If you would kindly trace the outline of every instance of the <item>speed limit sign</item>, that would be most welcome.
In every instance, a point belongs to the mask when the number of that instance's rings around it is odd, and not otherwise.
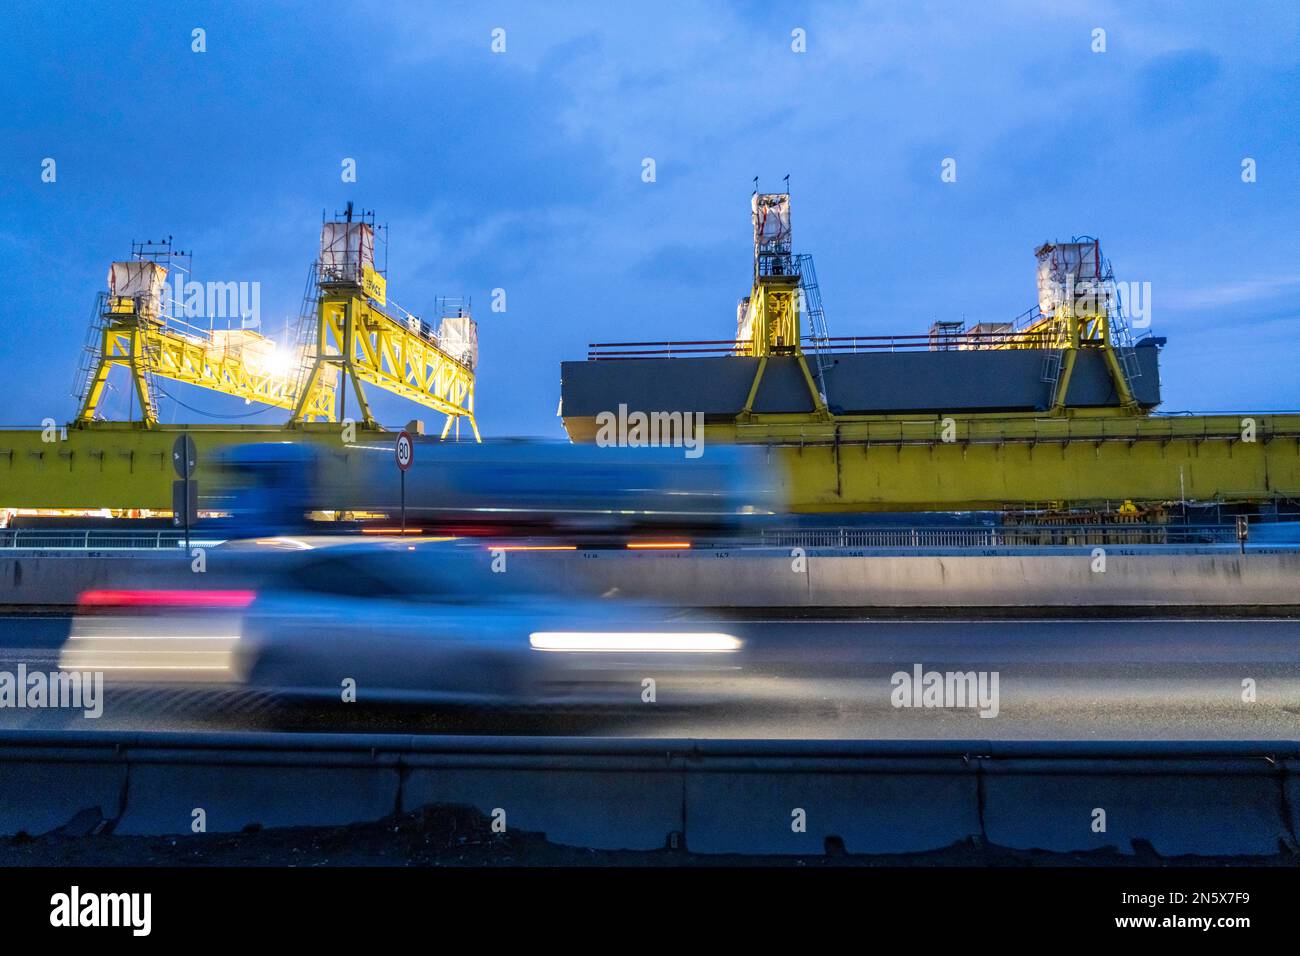
[[[404,472],[410,468],[413,462],[413,445],[411,437],[406,431],[402,431],[396,439],[395,450],[396,462],[399,469]]]

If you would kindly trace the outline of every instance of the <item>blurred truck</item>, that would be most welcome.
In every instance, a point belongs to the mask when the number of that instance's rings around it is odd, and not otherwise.
[[[741,530],[747,521],[779,509],[762,448],[712,444],[699,458],[687,458],[680,448],[629,448],[511,439],[469,443],[417,439],[413,464],[405,478],[406,525],[426,532],[465,535],[556,535],[598,539],[640,533],[726,533]],[[402,507],[401,481],[391,444],[368,441],[332,449],[308,443],[262,442],[233,446],[216,457],[201,499],[201,508],[230,515],[220,526],[231,537],[326,530],[321,519],[347,525],[366,520],[388,524],[398,521]]]

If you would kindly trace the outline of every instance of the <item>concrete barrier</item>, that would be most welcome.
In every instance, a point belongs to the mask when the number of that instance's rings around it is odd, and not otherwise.
[[[1131,854],[1138,843],[1147,843],[1161,856],[1202,855],[1270,855],[1285,847],[1295,850],[1293,832],[1281,801],[1281,774],[1263,758],[1217,761],[1211,769],[1196,761],[1138,760],[1109,766],[1099,774],[1067,762],[1012,760],[987,764],[983,781],[985,834],[991,843],[1012,848],[1075,852],[1111,848]]]
[[[171,834],[191,832],[196,810],[202,810],[207,832],[238,832],[250,827],[333,826],[382,818],[394,810],[399,771],[391,754],[385,762],[363,758],[316,767],[284,757],[277,761],[242,763],[236,758],[210,763],[148,752],[132,754],[123,810],[116,820],[113,832],[125,835]]]
[[[819,854],[837,840],[847,853],[868,854],[924,852],[950,846],[980,834],[977,774],[960,756],[944,758],[866,759],[855,769],[831,772],[702,770],[687,776],[688,849],[705,854]]]
[[[0,606],[67,606],[76,604],[78,595],[86,590],[158,586],[195,586],[189,560],[182,552],[130,551],[109,551],[104,553],[45,554],[0,553]]]
[[[509,552],[507,568],[520,568],[553,582],[558,591],[613,593],[689,607],[797,608],[802,607],[860,608],[1191,607],[1300,607],[1300,551],[1261,549],[1241,554],[1226,548],[1172,553],[1155,549],[1109,548],[1103,572],[1097,571],[1091,549],[1044,549],[1036,553],[982,554],[857,554],[825,550],[809,551],[804,572],[787,551],[707,549],[666,552]],[[0,555],[0,606],[72,605],[81,591],[93,588],[157,586],[193,587],[197,578],[183,553],[162,557],[139,552],[134,556]],[[208,553],[204,586],[252,581],[238,556],[224,554],[217,548]],[[484,563],[492,557],[484,548]]]
[[[88,833],[97,825],[119,834],[166,835],[191,833],[196,808],[204,811],[207,832],[235,832],[254,827],[315,826],[370,822],[425,807],[470,806],[516,830],[544,833],[554,843],[598,849],[653,849],[672,844],[703,854],[921,853],[976,840],[1011,849],[1077,851],[1111,848],[1127,855],[1150,849],[1160,856],[1265,856],[1294,851],[1298,744],[1267,742],[1159,743],[824,741],[698,741],[608,738],[409,737],[396,735],[111,733],[10,731],[0,735],[0,834]],[[1106,810],[1104,833],[1094,828],[1096,808]]]
[[[44,752],[39,748],[0,748],[0,765],[4,768],[0,782],[0,833],[10,835],[22,832],[35,835],[73,826],[80,816],[90,829],[104,820],[116,819],[122,812],[128,774],[127,763],[110,747],[57,748]]]
[[[540,767],[528,761],[514,767],[443,765],[447,762],[413,755],[401,797],[402,806],[408,810],[431,805],[460,805],[473,807],[487,816],[503,812],[505,825],[513,829],[544,834],[553,843],[596,849],[650,850],[663,848],[683,827],[682,774],[667,761],[635,761],[613,771],[599,762],[585,766],[579,760],[562,767]]]
[[[1182,553],[1112,548],[1107,551],[1104,571],[1097,571],[1092,549],[1008,554],[856,554],[816,550],[806,553],[806,566],[788,551],[715,549],[694,551],[626,553],[615,552],[509,553],[508,562],[555,580],[557,587],[584,588],[699,607],[851,607],[874,608],[940,607],[1211,607],[1300,605],[1300,552],[1283,550],[1240,553],[1226,549]]]

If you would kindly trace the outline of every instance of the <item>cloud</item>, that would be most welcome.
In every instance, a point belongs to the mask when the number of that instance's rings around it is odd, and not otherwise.
[[[1300,278],[1292,276],[1274,276],[1237,281],[1233,281],[1170,292],[1164,292],[1160,295],[1162,308],[1189,310],[1217,309],[1222,307],[1273,303],[1282,298],[1292,298],[1300,293]]]

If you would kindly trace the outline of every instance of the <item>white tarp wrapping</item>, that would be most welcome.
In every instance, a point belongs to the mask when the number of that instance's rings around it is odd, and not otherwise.
[[[1105,310],[1108,303],[1108,290],[1104,281],[1104,267],[1097,239],[1082,242],[1062,243],[1046,243],[1035,251],[1038,262],[1037,277],[1039,308],[1046,315],[1053,315],[1061,305],[1068,303],[1078,311]]]
[[[161,313],[163,287],[168,270],[156,262],[144,260],[112,262],[108,274],[108,280],[110,295],[124,298],[139,299],[139,308],[142,313],[154,315]]]
[[[437,337],[439,347],[453,358],[469,367],[472,372],[476,368],[478,355],[477,327],[475,321],[469,316],[443,318],[439,327]]]
[[[975,324],[965,331],[970,336],[962,340],[960,348],[964,350],[1003,347],[1014,340],[1014,326],[1013,322],[997,321],[989,321]]]
[[[974,324],[967,331],[973,335],[982,336],[997,336],[1008,335],[1013,332],[1013,323],[1009,322],[1001,322],[992,321]]]
[[[209,350],[226,357],[241,358],[250,369],[256,373],[263,371],[269,360],[277,351],[276,341],[265,337],[253,330],[245,329],[216,329],[211,332]]]
[[[322,226],[320,257],[322,282],[360,282],[364,268],[374,268],[374,240],[373,229],[367,222],[328,222]]]
[[[241,361],[254,376],[264,374],[285,380],[292,385],[304,377],[305,366],[313,364],[313,356],[303,354],[302,350],[294,346],[284,345],[251,329],[215,329],[211,333],[206,347],[214,360],[233,359]],[[327,364],[321,370],[320,384],[327,389],[335,388],[339,375],[339,365]]]
[[[786,253],[790,252],[791,236],[790,199],[788,194],[756,194],[752,196],[751,204],[755,249],[756,253]]]

